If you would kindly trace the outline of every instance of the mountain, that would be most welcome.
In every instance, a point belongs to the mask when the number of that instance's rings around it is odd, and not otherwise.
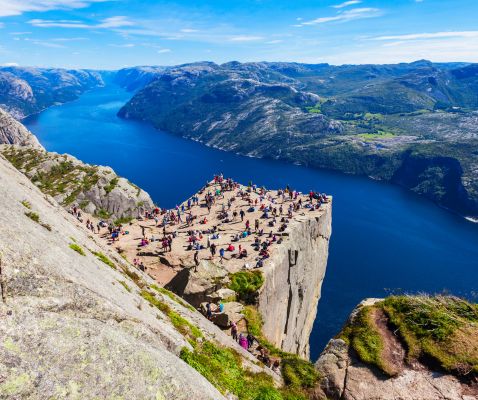
[[[442,206],[466,216],[478,217],[478,128],[478,65],[461,63],[441,64],[421,60],[413,63],[390,65],[353,65],[333,66],[326,64],[313,65],[294,63],[247,63],[231,62],[221,65],[205,62],[149,70],[148,80],[137,80],[134,69],[120,71],[122,86],[132,85],[138,90],[119,113],[121,117],[148,121],[157,128],[219,148],[251,156],[278,159],[309,166],[365,175],[399,184],[427,197]]]
[[[9,112],[17,119],[21,119],[31,114],[39,112],[48,107],[57,104],[75,100],[80,95],[86,91],[104,84],[100,73],[95,71],[79,70],[72,70],[41,68],[25,67],[0,67],[0,107]]]
[[[43,148],[40,144],[37,138],[20,123],[7,113],[0,108],[0,144],[14,144],[23,146],[28,145],[34,148],[39,149]]]

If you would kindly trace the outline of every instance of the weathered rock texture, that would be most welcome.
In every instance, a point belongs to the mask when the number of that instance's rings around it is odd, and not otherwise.
[[[27,146],[22,147],[16,146],[0,146],[0,151],[14,166],[28,177],[44,192],[52,196],[60,203],[66,207],[77,205],[89,214],[93,214],[105,219],[110,218],[114,220],[120,218],[138,217],[142,212],[151,210],[154,205],[148,193],[147,193],[124,178],[117,176],[110,167],[94,166],[82,162],[72,156],[66,154],[62,155]]]
[[[398,374],[393,377],[387,377],[376,368],[360,361],[357,355],[343,339],[331,339],[316,363],[316,367],[322,376],[321,386],[317,391],[317,397],[335,400],[467,400],[477,400],[478,389],[462,382],[455,376],[433,371],[416,361],[413,365],[401,365]],[[379,299],[367,299],[358,306],[352,313],[349,322],[356,316],[360,307],[374,304]]]
[[[91,399],[95,398],[150,399],[225,399],[222,395],[201,375],[177,357],[182,347],[191,348],[184,336],[176,330],[167,316],[140,297],[140,286],[149,285],[153,282],[145,275],[133,268],[77,225],[77,221],[50,197],[45,195],[0,155],[0,253],[2,257],[0,273],[1,290],[0,307],[0,399]],[[205,338],[236,349],[243,357],[243,365],[257,372],[264,370],[252,363],[252,357],[199,313],[183,306],[167,296],[158,293],[162,301],[201,330]],[[92,252],[103,252],[114,265],[114,269],[100,261]],[[84,256],[71,248],[71,244],[82,247]]]
[[[20,123],[7,113],[0,108],[0,144],[15,144],[25,146],[31,146],[38,149],[42,149],[43,148],[40,144],[37,138]]]
[[[331,234],[332,203],[322,205],[323,209],[321,214],[312,218],[306,215],[299,217],[291,223],[289,236],[277,250],[271,255],[271,259],[264,268],[265,282],[259,296],[259,310],[264,320],[263,333],[272,343],[284,350],[309,358],[309,338],[316,315],[317,305],[320,296],[322,283],[325,275],[327,263],[329,239]]]

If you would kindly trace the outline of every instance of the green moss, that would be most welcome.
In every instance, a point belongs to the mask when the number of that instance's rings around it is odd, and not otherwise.
[[[40,218],[38,214],[30,211],[31,212],[25,212],[25,215],[35,222],[40,223]]]
[[[93,254],[101,261],[112,268],[112,269],[116,269],[116,265],[106,256],[103,253],[99,252],[92,251],[92,255]]]
[[[238,295],[239,299],[247,303],[253,303],[255,300],[258,291],[262,286],[264,282],[264,278],[261,271],[241,271],[230,275],[230,281],[229,288],[235,291]]]
[[[12,396],[17,395],[23,391],[31,382],[30,376],[26,372],[17,376],[13,376],[6,380],[4,383],[0,384],[0,392],[8,396]]]
[[[142,288],[146,286],[145,282],[143,280],[138,273],[129,269],[128,267],[122,266],[121,266],[123,273],[127,276],[140,288]]]
[[[125,281],[117,281],[129,292],[131,292],[131,288],[129,287]]]
[[[70,248],[78,253],[83,256],[87,256],[86,255],[84,251],[79,245],[75,243],[71,243],[69,246]]]

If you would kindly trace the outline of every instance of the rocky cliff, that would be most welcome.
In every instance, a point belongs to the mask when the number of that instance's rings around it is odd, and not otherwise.
[[[223,394],[239,391],[225,384],[224,374],[235,372],[233,381],[250,395],[244,399],[256,398],[258,391],[277,393],[273,383],[280,385],[280,377],[256,364],[253,357],[192,308],[170,293],[155,286],[150,278],[134,268],[80,226],[53,198],[44,194],[0,155],[0,293],[0,399],[73,399],[114,398],[137,399],[224,399]],[[206,375],[213,366],[213,375]]]
[[[74,205],[78,206],[86,212],[103,219],[124,220],[135,218],[154,207],[153,201],[147,193],[126,179],[118,176],[110,167],[88,165],[67,154],[62,155],[27,146],[0,146],[0,152],[19,170],[32,180],[43,192],[54,197],[59,203],[68,208]]]
[[[41,149],[43,148],[40,144],[37,138],[20,123],[0,108],[0,144],[14,144],[24,146],[30,146],[37,149]]]
[[[291,227],[289,236],[283,245],[271,256],[271,261],[264,270],[265,282],[258,299],[259,310],[263,319],[263,333],[270,341],[283,350],[297,354],[304,358],[309,358],[309,338],[316,315],[318,301],[320,297],[322,283],[325,275],[328,255],[329,239],[331,234],[332,204],[327,204],[320,215],[312,217],[304,216],[293,222]]]

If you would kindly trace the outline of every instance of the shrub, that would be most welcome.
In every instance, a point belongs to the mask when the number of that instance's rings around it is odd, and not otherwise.
[[[231,281],[229,285],[229,288],[235,291],[241,300],[247,303],[252,303],[255,301],[258,291],[262,286],[264,282],[264,278],[261,271],[241,271],[230,275]]]
[[[113,178],[109,183],[109,184],[104,187],[105,192],[108,194],[117,186],[119,180],[117,179],[119,178]]]

